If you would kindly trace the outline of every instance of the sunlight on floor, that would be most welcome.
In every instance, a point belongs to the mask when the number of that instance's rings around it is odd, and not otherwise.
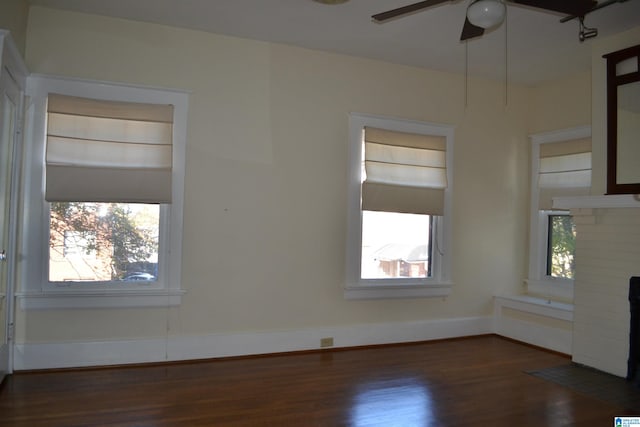
[[[435,422],[432,400],[426,385],[414,378],[404,378],[387,381],[375,382],[363,385],[354,399],[354,404],[351,414],[351,425],[355,427],[374,426],[401,426],[405,427],[416,426],[427,426]]]

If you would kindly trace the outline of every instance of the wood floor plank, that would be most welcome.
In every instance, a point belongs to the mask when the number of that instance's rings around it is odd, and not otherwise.
[[[391,426],[581,426],[588,427],[613,425],[613,417],[628,414],[625,408],[579,394],[559,385],[528,375],[526,371],[570,363],[567,358],[494,336],[484,336],[465,339],[373,348],[201,362],[72,371],[19,373],[9,377],[0,391],[0,426],[324,426],[384,427]]]

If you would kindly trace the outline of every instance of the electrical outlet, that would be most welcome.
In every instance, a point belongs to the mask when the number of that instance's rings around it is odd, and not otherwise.
[[[324,338],[321,338],[320,343],[320,347],[324,348],[325,347],[331,347],[335,344],[334,343],[333,337],[328,337]]]

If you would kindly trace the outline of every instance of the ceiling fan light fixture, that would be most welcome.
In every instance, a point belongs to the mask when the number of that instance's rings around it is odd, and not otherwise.
[[[467,8],[467,17],[470,23],[485,30],[496,26],[503,22],[506,12],[506,5],[500,0],[476,0]]]

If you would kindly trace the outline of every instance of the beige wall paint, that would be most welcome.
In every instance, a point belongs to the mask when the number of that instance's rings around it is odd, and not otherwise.
[[[504,84],[471,79],[465,108],[464,77],[375,61],[167,27],[33,7],[30,12],[26,59],[31,72],[185,89],[191,92],[186,174],[183,285],[187,293],[180,308],[79,311],[18,311],[18,341],[43,342],[116,339],[161,336],[167,333],[178,335],[267,331],[490,315],[495,292],[518,292],[525,273],[528,190],[530,88],[509,86],[509,105],[504,105]],[[349,301],[343,299],[346,220],[346,155],[349,112],[369,113],[455,125],[453,291],[448,299]]]
[[[27,23],[29,7],[27,0],[2,0],[0,3],[0,29],[5,29],[10,31],[18,49],[24,56],[25,50],[27,27]]]
[[[591,123],[591,72],[586,72],[556,81],[549,82],[539,85],[532,93],[532,112],[528,131],[533,134],[543,132],[588,125]]]

